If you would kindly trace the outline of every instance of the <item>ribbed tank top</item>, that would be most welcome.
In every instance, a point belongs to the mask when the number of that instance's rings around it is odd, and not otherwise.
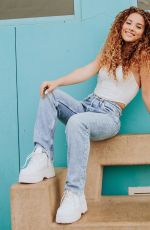
[[[114,101],[122,103],[126,105],[130,103],[131,101],[136,95],[139,89],[139,87],[132,72],[129,73],[126,79],[123,79],[122,65],[121,67],[121,65],[117,67],[116,72],[116,76],[117,80],[115,80],[113,74],[109,74],[106,68],[104,67],[101,68],[99,72],[98,77],[97,84],[95,89],[94,92],[98,97],[110,100],[110,101]]]

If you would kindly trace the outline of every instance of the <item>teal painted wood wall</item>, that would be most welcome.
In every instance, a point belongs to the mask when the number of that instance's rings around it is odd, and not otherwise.
[[[39,98],[39,88],[42,81],[55,79],[68,73],[76,68],[86,64],[94,59],[104,42],[115,15],[120,11],[134,4],[136,1],[128,0],[115,0],[103,1],[95,0],[75,0],[75,16],[61,17],[28,19],[0,21],[0,33],[1,37],[0,50],[1,89],[0,106],[1,115],[0,124],[1,129],[0,136],[1,149],[0,168],[1,185],[0,188],[0,229],[7,230],[11,229],[10,225],[10,206],[9,189],[11,184],[17,182],[18,178],[19,168],[24,162],[27,155],[32,151],[33,145],[32,140],[34,124]],[[128,186],[149,185],[150,170],[150,166],[139,166],[121,167],[106,167],[104,171],[103,188],[103,194],[127,194],[127,190]],[[122,123],[120,133],[149,133],[150,127],[150,118],[142,101],[140,92],[130,105],[125,110],[121,119]],[[64,130],[64,126],[58,122],[55,135],[55,166],[66,166],[66,143]],[[96,82],[96,78],[93,78],[88,81],[77,85],[62,87],[63,90],[80,100],[94,89]]]
[[[0,87],[0,229],[5,230],[10,229],[10,199],[9,201],[10,193],[10,184],[15,183],[18,176],[19,168],[19,163],[18,140],[18,133],[17,110],[17,104],[16,81],[16,68],[15,47],[15,43],[14,28],[1,28],[0,31],[0,78],[1,82]]]

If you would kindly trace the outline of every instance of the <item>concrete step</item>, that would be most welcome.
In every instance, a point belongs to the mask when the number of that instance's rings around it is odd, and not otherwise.
[[[78,230],[83,229],[89,230],[94,229],[105,230],[109,229],[114,230],[150,230],[150,196],[146,195],[122,196],[99,196],[99,199],[95,200],[87,200],[88,206],[88,211],[83,215],[79,221],[72,224],[60,225],[62,224],[56,224],[55,221],[56,212],[63,192],[63,186],[65,178],[66,172],[65,169],[56,170],[56,177],[48,179],[36,184],[17,184],[12,186],[11,193],[12,217],[12,230],[40,230],[63,229],[74,229]]]
[[[78,230],[82,229],[91,230],[105,230],[109,229],[114,230],[150,230],[150,196],[147,195],[141,196],[134,195],[136,196],[102,196],[99,201],[92,201],[88,200],[88,209],[87,213],[83,215],[79,221],[72,224],[67,225],[63,225],[52,223],[51,229],[74,229]]]
[[[51,223],[55,221],[55,217],[57,208],[59,207],[59,203],[64,189],[64,183],[66,175],[66,169],[60,168],[55,168],[56,176],[52,178],[48,179],[36,184],[21,184],[17,183],[11,187],[11,212],[12,226],[12,230],[46,230],[51,229]]]
[[[81,219],[73,224],[66,225],[56,224],[55,221],[56,212],[59,205],[63,193],[66,176],[66,169],[56,169],[56,177],[44,181],[40,183],[27,185],[25,184],[17,184],[12,186],[11,191],[11,206],[12,226],[12,230],[35,230],[68,229],[105,230],[150,230],[150,195],[138,196],[137,195],[131,196],[101,196],[102,187],[103,169],[104,165],[143,165],[150,164],[150,147],[149,142],[150,138],[150,134],[132,134],[128,135],[119,135],[113,138],[107,140],[96,142],[91,142],[90,154],[88,163],[87,178],[85,189],[86,198],[88,203],[88,212],[83,215]]]

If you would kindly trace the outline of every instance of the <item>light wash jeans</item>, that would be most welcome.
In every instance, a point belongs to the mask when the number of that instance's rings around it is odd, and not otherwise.
[[[90,146],[90,139],[95,140],[101,140],[113,137],[119,132],[120,126],[120,116],[122,111],[118,105],[114,102],[104,99],[100,98],[93,93],[91,94],[82,101],[78,101],[69,95],[58,89],[54,89],[52,93],[50,93],[42,98],[40,100],[34,131],[34,136],[33,140],[35,145],[40,144],[47,152],[47,153],[53,162],[53,142],[55,126],[57,118],[66,125],[65,134],[66,132],[67,146],[68,151],[67,154],[67,165],[68,167],[65,188],[74,191],[72,192],[80,193],[84,191],[85,184],[86,178],[86,172],[89,154]]]

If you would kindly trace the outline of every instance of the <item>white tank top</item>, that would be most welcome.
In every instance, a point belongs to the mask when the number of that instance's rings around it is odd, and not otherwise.
[[[116,72],[116,76],[117,80],[115,80],[113,74],[109,74],[106,68],[104,67],[101,68],[98,75],[98,79],[96,87],[94,91],[94,92],[98,97],[122,103],[126,105],[130,103],[130,102],[136,95],[139,89],[139,87],[132,72],[128,75],[126,79],[123,79],[122,67],[121,65],[117,67]]]

